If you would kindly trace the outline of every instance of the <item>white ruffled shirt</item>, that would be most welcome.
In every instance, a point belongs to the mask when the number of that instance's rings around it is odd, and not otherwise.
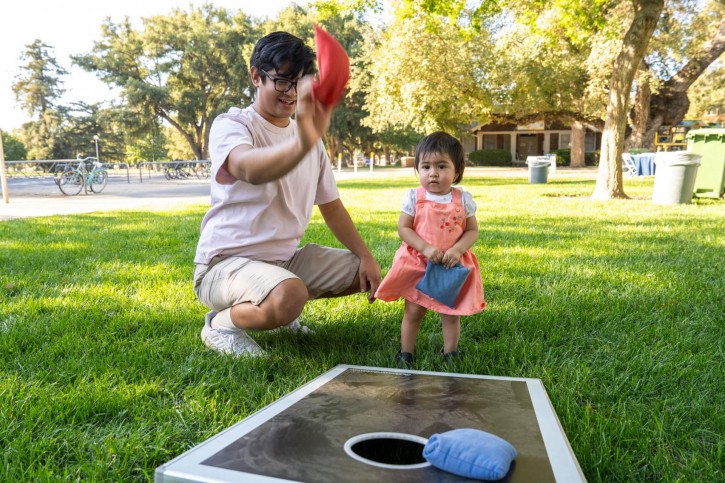
[[[413,217],[415,216],[415,208],[417,200],[417,188],[413,188],[408,191],[404,198],[403,202],[402,211],[407,214]],[[465,191],[461,186],[456,188],[461,190],[461,197],[466,217],[467,218],[474,215],[477,209],[477,207],[470,192]],[[426,200],[442,204],[447,204],[452,202],[452,191],[445,195],[438,195],[430,193],[426,191]]]

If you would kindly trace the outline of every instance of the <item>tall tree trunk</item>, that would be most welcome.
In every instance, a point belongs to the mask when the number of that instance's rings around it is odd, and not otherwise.
[[[328,156],[333,166],[336,166],[336,155],[339,150],[340,144],[339,140],[336,136],[330,135],[329,133],[324,135],[324,143],[327,149]]]
[[[602,138],[602,145],[598,175],[592,198],[598,200],[621,198],[628,198],[623,189],[621,156],[623,149],[628,113],[628,100],[634,76],[645,55],[647,47],[664,5],[664,0],[634,0],[635,15],[629,29],[625,35],[620,52],[614,64],[609,89],[609,99]]]
[[[636,81],[637,88],[634,105],[630,114],[632,122],[632,131],[625,143],[625,148],[650,148],[652,143],[652,139],[646,140],[647,126],[650,110],[651,90],[650,85],[651,75],[648,64],[643,60],[640,65]]]
[[[657,93],[651,96],[648,106],[639,106],[635,105],[635,109],[642,109],[647,113],[646,128],[643,129],[642,139],[637,143],[634,139],[627,144],[634,146],[643,146],[647,147],[653,144],[656,131],[662,126],[674,126],[684,119],[690,104],[687,94],[687,90],[703,73],[707,68],[725,52],[725,16],[720,21],[714,38],[704,44],[700,50],[692,55],[689,61],[679,72],[669,79]],[[638,95],[637,100],[638,105],[640,100]]]
[[[576,120],[572,122],[572,128],[570,153],[570,167],[575,168],[580,168],[585,167],[585,132],[583,123]]]

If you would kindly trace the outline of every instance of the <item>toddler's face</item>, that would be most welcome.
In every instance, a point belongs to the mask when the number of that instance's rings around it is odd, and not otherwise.
[[[448,194],[451,190],[452,183],[456,176],[456,171],[454,163],[448,155],[444,153],[430,153],[422,155],[418,168],[418,174],[421,185],[430,193],[440,195]]]

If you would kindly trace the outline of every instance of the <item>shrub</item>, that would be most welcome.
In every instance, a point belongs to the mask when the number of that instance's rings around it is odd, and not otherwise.
[[[469,160],[477,166],[491,166],[510,167],[512,164],[512,157],[510,151],[501,149],[483,149],[481,150],[474,151],[469,154]]]
[[[553,152],[557,157],[557,166],[570,166],[571,162],[571,154],[570,149],[560,149]],[[594,151],[585,153],[585,166],[598,166],[600,153],[599,151]]]

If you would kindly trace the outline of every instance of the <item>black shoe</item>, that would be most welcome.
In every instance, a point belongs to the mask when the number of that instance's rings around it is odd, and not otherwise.
[[[411,369],[413,360],[413,354],[408,352],[398,352],[395,357],[396,364],[398,368],[405,369]]]
[[[444,361],[446,364],[450,364],[454,363],[461,358],[460,353],[457,351],[450,351],[452,352],[444,353],[442,354]]]

